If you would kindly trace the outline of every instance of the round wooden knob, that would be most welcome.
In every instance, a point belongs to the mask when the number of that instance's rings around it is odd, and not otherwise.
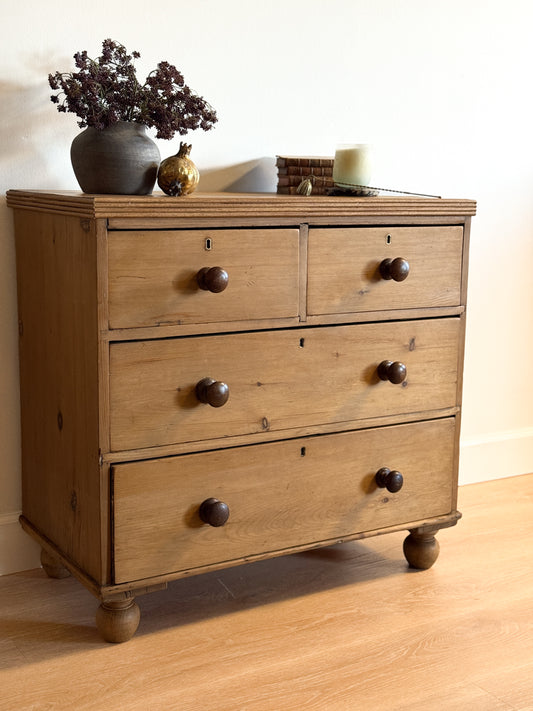
[[[375,474],[375,481],[378,487],[387,489],[391,493],[396,493],[403,487],[403,475],[398,471],[383,467]]]
[[[406,279],[409,274],[410,267],[408,261],[402,257],[398,257],[394,259],[387,258],[380,263],[379,270],[382,278],[386,280],[393,280],[397,282],[400,282]]]
[[[203,403],[208,404],[213,407],[221,407],[229,400],[229,388],[227,384],[223,382],[214,380],[213,378],[207,377],[197,383],[196,388],[196,395],[199,401]]]
[[[229,508],[227,504],[215,498],[208,498],[200,504],[199,515],[202,521],[214,527],[219,527],[225,525],[229,517]]]
[[[199,287],[203,290],[209,291],[213,293],[219,293],[225,290],[228,285],[229,279],[228,273],[222,268],[217,266],[211,268],[207,267],[202,268],[197,274],[197,282]]]
[[[389,360],[384,360],[379,364],[377,372],[380,379],[384,381],[388,381],[394,384],[399,384],[403,382],[407,375],[406,366],[402,363],[397,361],[393,362]]]

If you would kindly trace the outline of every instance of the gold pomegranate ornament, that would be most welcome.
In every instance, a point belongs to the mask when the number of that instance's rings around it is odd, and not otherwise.
[[[192,146],[193,145],[180,142],[180,148],[176,155],[169,157],[162,161],[158,169],[157,180],[158,184],[162,191],[171,196],[182,196],[192,193],[198,185],[200,176],[198,169],[189,156]]]

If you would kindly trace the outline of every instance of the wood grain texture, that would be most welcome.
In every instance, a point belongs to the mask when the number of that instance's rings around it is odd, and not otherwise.
[[[456,404],[459,319],[433,320],[238,334],[171,340],[112,344],[110,353],[111,441],[114,451],[236,435],[276,431],[319,424],[355,422],[373,417],[451,407]],[[230,393],[228,403],[219,409],[198,402],[194,388],[205,376],[227,383]],[[382,382],[377,375],[377,367],[383,359],[405,362],[408,375],[406,381],[398,386]]]
[[[411,197],[385,197],[365,198],[318,196],[305,197],[297,196],[285,196],[269,193],[208,193],[196,192],[184,199],[169,197],[157,192],[150,196],[89,195],[73,191],[36,191],[11,190],[7,192],[8,207],[22,207],[29,210],[40,210],[92,218],[113,218],[128,217],[161,219],[170,218],[227,219],[245,219],[252,223],[258,219],[265,218],[278,223],[284,219],[315,220],[321,217],[328,219],[346,216],[351,219],[355,216],[423,216],[454,215],[462,217],[475,214],[476,204],[474,200],[454,199],[434,199]],[[255,201],[251,210],[250,200]]]
[[[253,435],[247,434],[232,436],[223,436],[206,441],[201,440],[157,446],[157,456],[161,457],[179,455],[190,452],[199,452],[212,449],[243,446],[243,445],[276,441],[286,437],[294,438],[334,433],[344,429],[351,429],[345,424],[345,428],[339,428],[337,421],[333,423],[310,425],[278,431],[272,430],[266,430]],[[460,409],[456,406],[435,410],[426,410],[422,412],[396,414],[365,419],[364,428],[378,427],[446,417],[458,415]],[[118,463],[128,461],[153,458],[155,450],[151,447],[108,452],[102,455],[103,463]],[[354,430],[358,426],[355,422]]]
[[[143,326],[225,322],[246,321],[297,317],[299,312],[299,230],[278,229],[258,230],[139,231],[111,232],[109,236],[109,298],[110,328],[127,328]],[[199,288],[196,278],[202,267],[221,266],[229,275],[228,287],[222,293],[212,293]]]
[[[533,537],[533,475],[460,487],[459,502],[464,515],[460,528],[439,532],[442,551],[438,564],[429,571],[407,573],[401,550],[403,534],[398,533],[217,572],[172,583],[167,590],[137,599],[143,615],[137,636],[117,649],[101,641],[94,626],[95,599],[73,579],[49,580],[41,569],[0,578],[0,676],[2,709],[44,709],[88,711],[107,708],[141,711],[166,708],[194,711],[200,706],[206,711],[302,711],[531,711],[533,695],[533,563],[527,543]]]
[[[308,314],[341,313],[460,305],[460,297],[463,232],[462,227],[416,227],[345,228],[313,228],[309,232]],[[409,262],[409,274],[404,281],[384,280],[379,273],[379,266],[383,259],[401,257]]]
[[[451,419],[248,447],[245,453],[240,448],[114,466],[115,546],[115,582],[119,583],[226,561],[232,562],[305,544],[344,539],[361,532],[446,514],[452,511],[451,488],[455,420]],[[212,496],[229,505],[229,520],[221,529],[203,524],[199,515],[200,504]],[[401,470],[405,483],[399,492],[392,494],[376,486],[375,474],[383,466]]]
[[[76,560],[97,580],[103,580],[106,563],[101,547],[101,530],[100,501],[107,502],[106,488],[100,489],[99,445],[98,356],[97,263],[93,226],[76,218],[40,216],[30,212],[17,212],[15,216],[19,304],[20,337],[19,341],[22,431],[23,511],[36,527],[55,541],[69,558]]]

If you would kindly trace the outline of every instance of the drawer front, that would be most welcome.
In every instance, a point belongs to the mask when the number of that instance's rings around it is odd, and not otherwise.
[[[346,423],[367,418],[444,409],[456,405],[459,329],[459,318],[441,319],[284,330],[112,344],[110,350],[110,399],[111,445],[114,451],[220,438],[334,423]],[[197,400],[196,385],[205,378],[224,383],[229,387],[229,399],[222,407],[214,407]],[[376,370],[383,360],[404,363],[408,376],[400,385],[381,380]]]
[[[244,229],[228,230],[116,231],[109,234],[108,254],[109,264],[109,328],[126,328],[175,324],[206,323],[294,317],[298,315],[299,234],[297,229]],[[198,287],[197,275],[200,270],[220,266],[228,275],[228,286],[218,294]]]
[[[114,507],[114,562],[116,583],[222,563],[241,562],[242,558],[323,542],[330,542],[361,533],[451,513],[453,484],[454,418],[441,420],[330,435],[119,465],[113,467]],[[201,503],[211,497],[224,501],[230,509],[227,524],[216,528],[202,522],[198,513]],[[376,486],[375,474],[382,466],[401,471],[404,481],[402,489],[394,494]]]
[[[308,264],[308,314],[313,315],[460,305],[463,228],[454,226],[436,227],[411,227],[345,228],[314,228],[309,230]],[[399,257],[408,261],[409,275],[402,281],[382,278],[379,265],[386,259],[395,259]]]

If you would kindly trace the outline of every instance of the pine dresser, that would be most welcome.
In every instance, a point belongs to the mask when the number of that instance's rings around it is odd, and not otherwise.
[[[469,228],[476,206],[472,200],[383,197],[284,196],[272,194],[196,193],[188,197],[89,195],[78,193],[11,190],[6,197],[15,219],[19,311],[23,500],[21,525],[42,547],[42,566],[53,578],[72,573],[100,600],[95,622],[104,640],[124,642],[136,632],[140,614],[134,596],[165,587],[169,581],[233,565],[405,529],[404,553],[410,567],[428,569],[438,557],[437,530],[457,523],[457,478]]]

